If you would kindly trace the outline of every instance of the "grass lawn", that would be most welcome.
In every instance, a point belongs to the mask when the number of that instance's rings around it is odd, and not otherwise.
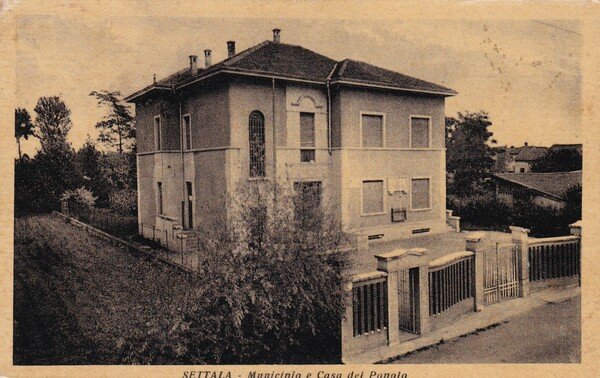
[[[162,359],[163,341],[168,340],[170,326],[178,320],[179,310],[189,297],[186,277],[174,270],[131,255],[68,224],[62,219],[48,215],[19,218],[15,220],[14,337],[14,363],[18,365],[49,364],[174,363]]]

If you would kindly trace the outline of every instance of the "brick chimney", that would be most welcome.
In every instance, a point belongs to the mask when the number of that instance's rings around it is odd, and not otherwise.
[[[196,55],[191,55],[189,56],[190,62],[190,73],[191,75],[195,75],[198,73],[198,69],[197,60],[198,56]]]
[[[527,147],[528,147],[528,142],[524,142],[524,146]]]
[[[204,49],[205,59],[205,68],[207,68],[211,66],[212,65],[212,61],[211,54],[212,50],[208,49],[206,49],[205,51]]]
[[[277,28],[273,29],[273,42],[276,43],[280,43],[280,34],[281,30]]]
[[[230,58],[236,54],[235,49],[235,41],[227,41],[228,58]]]

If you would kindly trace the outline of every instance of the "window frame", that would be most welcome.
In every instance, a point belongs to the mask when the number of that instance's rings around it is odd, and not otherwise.
[[[373,178],[366,178],[361,180],[360,195],[360,212],[362,217],[371,216],[379,216],[387,214],[386,207],[387,209],[387,200],[386,196],[387,178],[375,177]],[[382,182],[382,195],[383,203],[381,212],[371,213],[364,213],[364,182],[372,182],[374,181]]]
[[[158,115],[154,117],[154,126],[153,124],[154,132],[154,147],[156,151],[161,151],[162,149],[162,119],[161,115]]]
[[[299,129],[299,135],[300,163],[307,163],[311,164],[316,162],[316,112],[300,111],[298,116],[299,121],[298,125]],[[302,124],[301,120],[302,118],[302,114],[312,114],[313,140],[312,146],[302,146]],[[312,160],[308,161],[303,161],[303,151],[307,151],[312,152]]]
[[[427,211],[432,210],[432,180],[430,176],[416,176],[410,178],[410,182],[409,203],[409,207],[411,212]],[[428,179],[428,207],[424,208],[413,208],[413,180],[423,180]]]
[[[382,149],[386,147],[386,124],[387,122],[386,117],[386,113],[382,112],[370,111],[360,111],[359,125],[359,144],[360,148],[367,149]],[[382,117],[382,145],[379,147],[365,147],[363,139],[363,116],[378,116]]]
[[[248,115],[247,120],[247,128],[248,132],[247,136],[248,154],[248,180],[265,180],[267,177],[267,156],[266,123],[266,119],[263,112],[257,109],[253,109]],[[250,121],[251,117],[254,113],[259,114],[262,118],[263,147],[262,166],[262,175],[252,175],[252,160],[251,151],[252,147],[251,144],[250,125]]]
[[[433,142],[432,135],[432,116],[427,115],[411,114],[409,117],[409,138],[408,140],[409,144],[409,148],[414,149],[423,150],[427,150],[432,149]],[[412,118],[423,119],[428,119],[428,147],[414,147],[412,139]]]
[[[184,150],[188,151],[193,149],[192,142],[192,121],[190,113],[187,113],[182,115],[183,141],[182,150]],[[186,132],[185,121],[186,117],[188,118],[189,122],[189,148],[187,148],[188,136],[187,137]]]
[[[157,182],[156,188],[157,188],[157,210],[158,215],[165,215],[164,212],[164,198],[163,187],[162,182]]]

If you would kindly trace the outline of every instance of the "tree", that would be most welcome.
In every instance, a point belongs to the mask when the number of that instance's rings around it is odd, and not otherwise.
[[[92,91],[89,96],[95,96],[98,101],[98,106],[108,107],[109,114],[104,117],[102,121],[98,122],[95,126],[100,130],[99,141],[111,147],[116,147],[119,153],[123,153],[126,146],[129,148],[131,147],[135,138],[135,130],[134,119],[130,112],[130,108],[122,102],[120,91],[109,92],[105,89],[100,91]]]
[[[448,185],[448,192],[463,196],[482,189],[484,181],[489,175],[494,163],[492,150],[488,143],[495,144],[495,140],[490,138],[494,135],[488,129],[492,124],[486,112],[481,111],[472,113],[468,111],[464,114],[459,112],[456,118],[452,117],[446,117],[446,149],[447,171],[454,180]]]
[[[83,185],[91,191],[97,198],[96,204],[100,207],[107,207],[111,190],[110,184],[105,178],[102,169],[102,165],[103,154],[99,151],[97,149],[94,142],[88,137],[86,143],[79,149],[75,155],[75,163],[78,171],[83,180]]]
[[[71,112],[63,101],[56,95],[51,97],[40,97],[34,110],[36,113],[36,118],[35,123],[38,130],[38,134],[41,144],[42,150],[52,149],[54,145],[64,145],[68,144],[67,139],[67,135],[72,126],[72,123],[70,118]]]
[[[20,141],[22,137],[27,140],[29,136],[35,136],[34,127],[29,113],[26,109],[18,108],[15,111],[15,137],[17,142],[18,148],[19,160],[22,160],[21,145]]]
[[[533,172],[559,172],[576,171],[582,169],[582,155],[575,149],[550,149],[546,154],[532,163],[531,170]]]

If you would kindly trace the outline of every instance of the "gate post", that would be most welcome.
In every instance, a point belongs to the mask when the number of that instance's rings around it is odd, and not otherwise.
[[[479,311],[484,305],[484,279],[483,275],[484,269],[484,257],[486,245],[487,234],[484,232],[472,232],[467,235],[465,249],[468,251],[474,252],[475,258],[475,267],[474,310]]]
[[[428,267],[427,254],[425,249],[415,249],[410,250],[402,249],[397,249],[390,252],[375,255],[377,262],[377,270],[388,273],[388,346],[398,345],[400,333],[399,326],[399,289],[398,285],[399,277],[399,271],[412,268],[419,268],[419,299],[420,333],[422,334],[429,331],[429,318],[428,301],[429,297],[428,288]],[[427,302],[427,308],[422,306],[423,301]]]
[[[512,242],[516,244],[519,252],[519,297],[526,297],[529,293],[529,261],[528,238],[529,229],[514,226],[510,226],[509,229],[511,230]]]
[[[343,362],[344,357],[350,354],[352,350],[351,347],[351,340],[353,336],[353,313],[352,290],[352,282],[351,278],[346,276],[343,281],[344,297],[343,299],[344,303],[344,316],[342,320],[341,329],[341,338],[342,358]]]

